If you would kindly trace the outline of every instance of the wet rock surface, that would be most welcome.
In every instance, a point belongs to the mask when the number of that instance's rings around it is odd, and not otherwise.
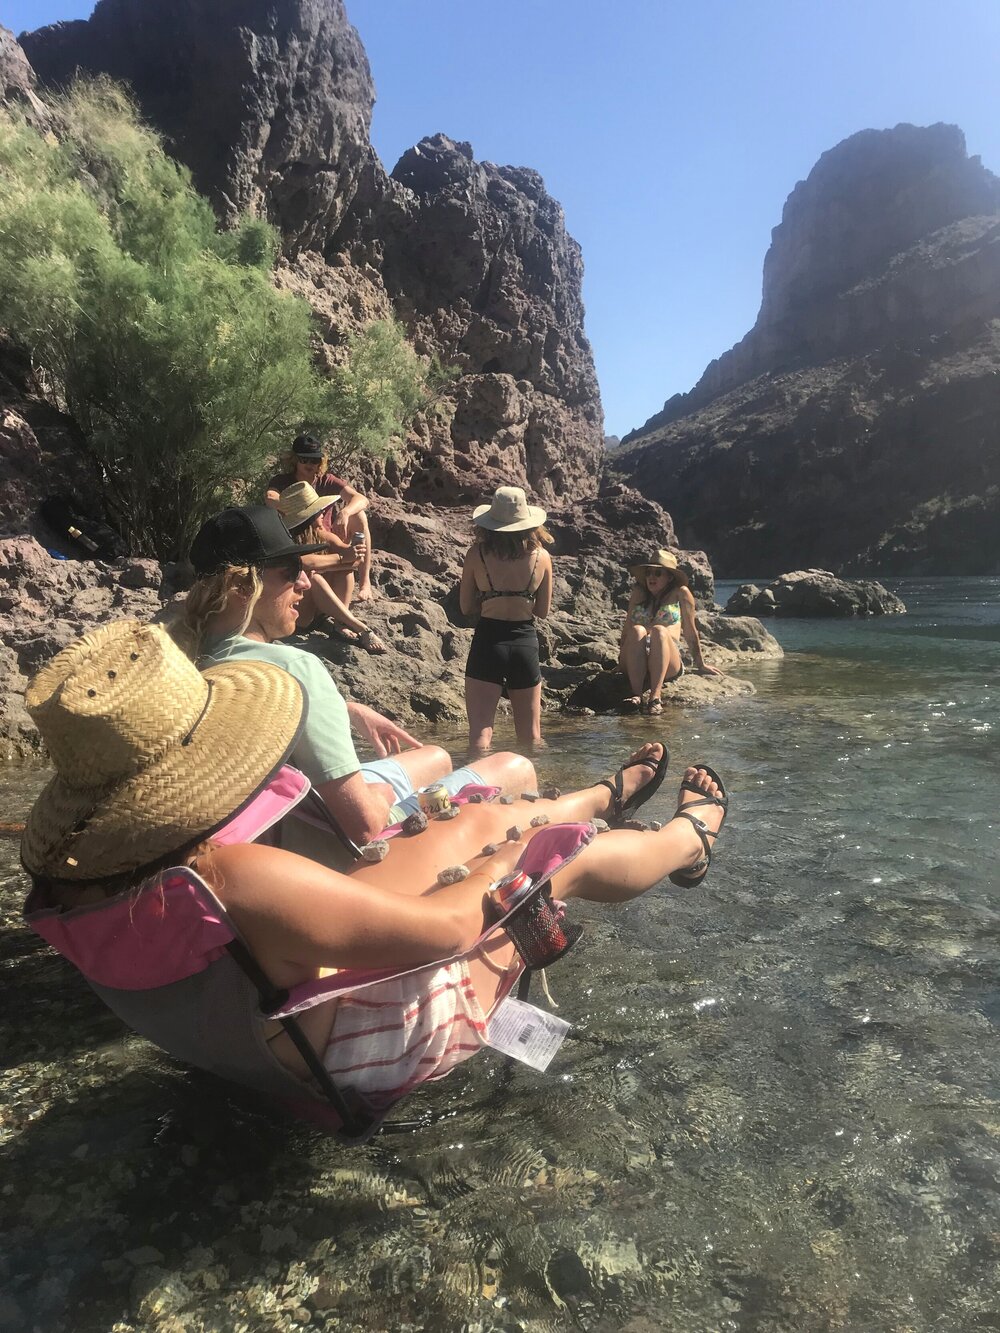
[[[876,580],[843,580],[825,570],[802,570],[784,574],[761,589],[753,584],[742,584],[726,603],[726,613],[740,616],[800,616],[805,617],[893,615],[906,613],[905,604]]]
[[[464,666],[474,631],[457,604],[461,561],[473,534],[469,512],[408,506],[386,498],[375,502],[370,511],[374,550],[374,600],[354,605],[357,613],[389,647],[385,655],[373,655],[342,639],[325,621],[289,641],[323,658],[345,696],[372,706],[422,736],[432,727],[464,724]],[[616,708],[618,635],[630,584],[627,566],[673,539],[669,518],[656,506],[618,486],[612,493],[553,512],[555,592],[552,616],[539,623],[545,708]],[[171,619],[178,613],[183,594],[174,594],[178,572],[147,560],[125,559],[109,563],[55,558],[32,537],[0,539],[0,632],[5,670],[0,691],[0,753],[12,758],[32,753],[38,738],[22,706],[26,679],[83,630],[114,618]],[[730,619],[705,610],[698,624],[709,660],[727,672],[738,671],[740,664],[781,653],[776,643],[758,623],[750,621],[741,629]],[[672,688],[671,698],[705,704],[751,688],[732,674],[720,679],[687,675]],[[678,552],[700,596],[714,597],[713,577],[702,552]],[[632,514],[627,533],[619,530],[623,512]]]

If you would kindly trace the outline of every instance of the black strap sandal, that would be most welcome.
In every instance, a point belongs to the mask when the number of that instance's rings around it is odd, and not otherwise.
[[[716,840],[723,829],[728,809],[728,796],[721,777],[708,764],[696,763],[691,765],[706,773],[719,786],[720,796],[708,795],[699,787],[687,780],[682,781],[681,790],[696,793],[701,799],[680,805],[675,813],[675,818],[684,818],[691,822],[699,836],[705,855],[689,867],[669,874],[670,882],[681,888],[694,888],[703,881],[710,867],[713,849],[709,839]],[[703,806],[720,806],[723,811],[723,821],[718,830],[712,830],[699,818],[690,812],[693,808]]]
[[[669,764],[669,750],[664,742],[656,742],[662,746],[663,753],[659,759],[649,757],[627,761],[609,779],[601,779],[596,785],[604,785],[612,793],[613,803],[606,822],[612,827],[621,827],[637,809],[652,797],[662,784]],[[654,775],[650,781],[637,789],[629,799],[623,799],[623,774],[627,769],[641,765],[651,768]]]

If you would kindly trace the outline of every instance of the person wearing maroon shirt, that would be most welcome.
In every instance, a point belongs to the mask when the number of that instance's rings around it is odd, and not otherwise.
[[[340,503],[326,510],[323,517],[325,539],[333,552],[343,551],[346,569],[342,575],[326,573],[337,595],[348,607],[355,594],[361,602],[372,597],[370,577],[371,541],[367,517],[368,499],[345,480],[328,471],[328,458],[320,441],[312,435],[297,436],[290,450],[280,456],[279,461],[282,471],[268,482],[264,499],[270,507],[276,507],[282,491],[296,482],[308,482],[320,496],[340,496]],[[358,562],[352,546],[354,534],[363,534],[362,559]]]

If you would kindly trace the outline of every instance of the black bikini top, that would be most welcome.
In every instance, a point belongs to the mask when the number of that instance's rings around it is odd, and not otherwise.
[[[537,592],[537,587],[531,587],[537,565],[539,552],[536,548],[532,565],[529,573],[528,586],[523,590],[494,589],[484,554],[480,550],[480,555],[488,585],[490,590],[481,592],[480,596],[481,602],[501,597],[518,597],[533,602]]]

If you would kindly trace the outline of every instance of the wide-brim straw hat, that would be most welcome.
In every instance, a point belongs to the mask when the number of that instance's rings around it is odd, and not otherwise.
[[[127,619],[95,630],[60,652],[29,684],[25,700],[57,771],[36,801],[27,819],[21,847],[22,863],[31,874],[66,880],[95,880],[145,868],[175,852],[180,855],[211,835],[260,791],[285,758],[298,736],[305,706],[298,682],[281,668],[254,660],[228,662],[200,673],[162,628]]]
[[[677,557],[673,552],[663,549],[659,549],[647,560],[629,567],[629,575],[638,582],[642,580],[647,572],[661,568],[672,572],[674,576],[673,582],[688,586],[689,582],[688,576],[684,569],[680,567]]]
[[[289,530],[293,531],[342,499],[340,495],[320,496],[309,482],[296,482],[284,489],[279,496],[277,506]]]
[[[500,532],[516,532],[540,527],[546,520],[547,512],[538,506],[530,505],[522,488],[514,486],[501,486],[496,489],[492,501],[488,504],[479,506],[473,510],[473,521],[478,526]]]

